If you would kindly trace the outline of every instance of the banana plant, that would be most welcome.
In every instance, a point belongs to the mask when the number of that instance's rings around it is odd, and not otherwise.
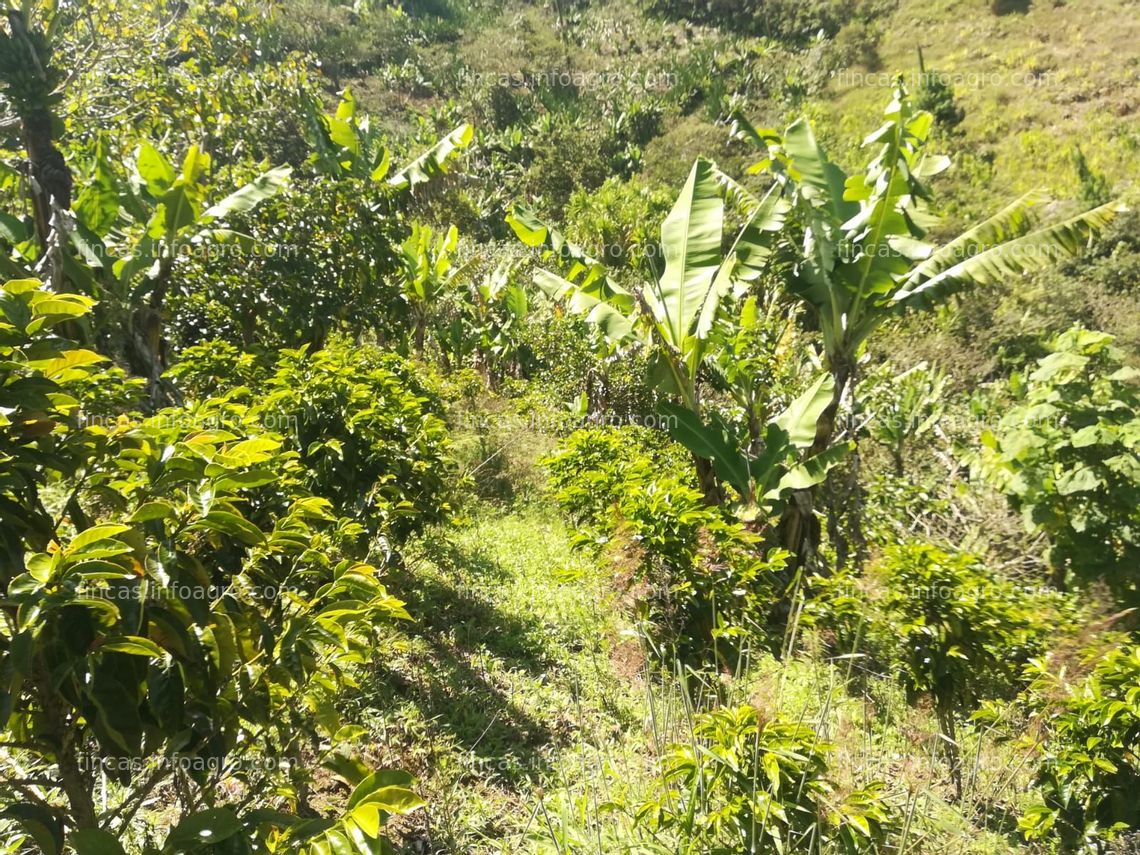
[[[481,281],[472,285],[470,292],[477,364],[490,387],[494,389],[504,372],[512,370],[517,374],[521,369],[521,354],[519,335],[529,313],[529,303],[525,289],[515,281],[518,262],[507,262],[498,267]]]
[[[718,412],[711,413],[709,423],[704,423],[698,414],[677,404],[666,403],[661,406],[670,435],[696,456],[710,461],[718,478],[736,491],[741,505],[737,515],[743,519],[767,517],[778,510],[789,491],[806,489],[823,481],[829,471],[853,448],[851,443],[834,445],[810,457],[802,457],[803,451],[812,444],[816,420],[832,397],[834,380],[825,372],[801,395],[763,428],[758,452],[737,440],[735,432]]]
[[[781,232],[779,249],[795,260],[783,281],[786,289],[818,319],[827,365],[835,380],[834,403],[821,415],[813,448],[824,449],[832,437],[838,405],[851,380],[860,347],[880,325],[911,310],[926,310],[943,303],[951,296],[971,286],[992,286],[1080,252],[1091,236],[1103,229],[1124,206],[1113,202],[1050,225],[1037,228],[1037,213],[1045,199],[1040,191],[1030,191],[993,216],[938,248],[923,239],[937,220],[929,208],[931,196],[923,180],[944,172],[952,164],[947,156],[930,156],[924,149],[933,120],[930,113],[914,110],[900,80],[885,113],[885,122],[863,142],[876,152],[863,171],[849,175],[828,159],[805,118],[793,123],[782,135],[772,130],[758,130],[738,114],[734,124],[736,135],[757,145],[766,155],[748,171],[769,176],[791,209],[795,227]]]
[[[852,379],[860,348],[880,325],[911,310],[930,309],[970,286],[996,286],[1011,278],[1080,252],[1092,235],[1104,228],[1123,207],[1113,202],[1040,228],[1036,214],[1045,198],[1037,190],[1027,193],[993,216],[938,248],[923,239],[936,220],[929,209],[930,195],[923,181],[949,168],[949,158],[929,156],[924,148],[933,120],[929,113],[913,109],[900,79],[885,113],[885,122],[863,142],[876,152],[864,170],[849,175],[828,159],[805,119],[793,123],[784,133],[757,129],[737,115],[734,133],[758,146],[766,156],[749,170],[770,177],[783,202],[789,205],[792,226],[781,231],[775,251],[791,262],[784,267],[783,287],[816,317],[834,387],[831,403],[820,413],[809,455],[830,447],[840,403]],[[810,493],[789,507],[785,528],[786,546],[801,559],[813,548]]]
[[[446,233],[437,236],[429,226],[416,223],[400,249],[401,273],[398,283],[402,298],[409,308],[412,324],[412,346],[417,357],[423,357],[428,329],[435,309],[443,297],[452,291],[454,281],[463,268],[454,268],[455,255],[458,245],[458,230],[452,225]]]
[[[358,113],[356,101],[349,88],[345,88],[336,110],[330,114],[323,114],[316,104],[310,106],[308,116],[314,148],[313,161],[320,171],[335,178],[353,177],[384,185],[393,191],[411,191],[448,171],[450,162],[474,139],[474,127],[464,122],[444,136],[420,156],[391,174],[391,156],[381,137],[372,126],[367,116]]]
[[[664,391],[677,397],[681,407],[699,418],[702,409],[697,375],[709,350],[712,331],[723,301],[738,281],[755,279],[764,267],[783,223],[786,206],[775,189],[761,200],[747,195],[747,221],[724,252],[725,200],[744,199],[746,194],[708,159],[697,159],[679,196],[660,229],[665,268],[659,279],[626,289],[608,277],[606,268],[525,209],[519,207],[507,218],[515,233],[526,245],[543,248],[545,259],[557,261],[564,274],[541,270],[535,276],[536,285],[548,296],[598,328],[609,342],[619,345],[635,343],[650,349],[655,380]],[[699,455],[696,462],[704,491],[711,501],[719,497],[714,472]]]
[[[785,300],[776,283],[764,283],[759,293],[750,293],[741,301],[739,311],[726,312],[715,331],[715,349],[706,362],[710,383],[717,391],[728,395],[739,409],[748,434],[749,448],[757,454],[762,446],[764,430],[781,398],[780,391],[795,387],[798,378],[812,373],[818,367],[809,348],[803,346],[798,336],[800,307]]]

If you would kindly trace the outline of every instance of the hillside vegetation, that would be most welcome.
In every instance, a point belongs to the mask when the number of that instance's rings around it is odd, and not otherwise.
[[[1128,853],[1140,846],[1140,410],[1140,5],[1134,0],[186,0],[25,0],[0,26],[0,852],[16,855],[443,855],[618,855]]]

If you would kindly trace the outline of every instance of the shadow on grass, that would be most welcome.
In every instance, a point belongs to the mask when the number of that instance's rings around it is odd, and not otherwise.
[[[417,643],[397,662],[373,663],[372,702],[382,706],[391,701],[412,701],[436,730],[453,738],[458,751],[470,754],[471,773],[483,779],[493,774],[512,786],[522,785],[548,769],[541,750],[560,739],[548,722],[538,720],[512,692],[512,684],[538,681],[555,664],[542,643],[542,621],[525,613],[507,613],[495,603],[489,593],[507,582],[508,573],[481,550],[466,548],[444,537],[430,537],[423,545],[422,558],[393,573],[387,580],[390,592],[406,601],[414,622],[402,629]],[[480,659],[486,655],[502,662],[504,667],[491,671],[480,666]]]
[[[1028,13],[1031,5],[1031,0],[992,0],[992,9],[995,14],[1002,16],[1012,14],[1019,14],[1023,15]]]
[[[1022,840],[1018,825],[1019,811],[999,800],[981,799],[975,799],[974,808],[977,812],[979,824],[990,831],[1003,836],[1013,845],[1019,844]]]

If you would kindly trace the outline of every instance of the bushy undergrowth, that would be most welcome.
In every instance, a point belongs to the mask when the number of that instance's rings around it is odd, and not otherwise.
[[[0,540],[6,559],[0,578],[7,604],[0,636],[0,716],[5,730],[4,769],[55,776],[66,807],[49,808],[39,796],[11,802],[3,816],[18,821],[42,851],[61,852],[65,838],[77,853],[189,848],[216,838],[241,853],[287,838],[298,851],[326,851],[355,837],[379,846],[382,810],[395,815],[420,806],[407,775],[370,771],[357,757],[319,750],[302,762],[298,740],[336,744],[344,732],[336,697],[354,683],[350,673],[382,640],[381,627],[408,616],[400,601],[388,594],[361,538],[365,528],[318,494],[286,432],[265,427],[261,413],[227,396],[162,409],[145,419],[129,412],[95,420],[79,409],[99,356],[52,334],[52,330],[87,314],[92,301],[78,296],[58,297],[27,280],[5,283],[0,300],[0,452]],[[327,761],[354,791],[325,822],[307,823],[309,790]],[[154,828],[134,822],[139,807],[157,786],[165,786],[177,818],[158,844]]]
[[[1106,843],[1140,827],[1140,803],[1135,797],[1140,784],[1140,756],[1136,755],[1140,739],[1140,648],[1128,646],[1110,651],[1096,663],[1085,679],[1069,686],[1054,673],[1049,660],[1034,663],[1035,684],[1027,695],[1027,703],[1043,720],[1046,734],[1042,750],[1043,754],[1034,784],[1038,801],[1027,810],[1018,825],[1029,840],[1058,841],[1066,850],[1101,850]]]
[[[686,455],[661,432],[643,428],[589,428],[575,432],[545,461],[556,500],[573,516],[596,533],[583,539],[586,544],[600,539],[608,545],[603,553],[646,608],[651,625],[682,657],[723,646],[722,654],[731,654],[738,640],[762,632],[778,588],[776,572],[783,568],[785,557],[779,550],[762,557],[759,537],[717,507],[710,506],[696,487]]]
[[[93,855],[514,851],[678,853],[1004,851],[1026,842],[1044,853],[1123,851],[1139,827],[1140,662],[1131,607],[1140,604],[1139,244],[1135,217],[1108,200],[1126,187],[1138,141],[1121,0],[990,4],[1008,19],[962,15],[962,4],[831,0],[407,0],[127,3],[24,3],[0,20],[0,91],[7,135],[0,181],[0,485],[0,852]],[[1034,192],[983,222],[942,224],[1032,180],[1078,201],[1044,205]],[[918,44],[951,73],[924,75],[911,101],[905,78]],[[408,773],[374,768],[391,763],[427,776],[428,812]],[[975,35],[967,52],[946,36],[950,23]],[[1077,662],[1072,646],[1103,651]]]
[[[338,342],[324,350],[284,350],[273,361],[240,352],[221,341],[187,350],[174,373],[186,389],[201,394],[221,393],[223,399],[249,405],[248,417],[279,432],[299,458],[302,485],[331,502],[339,513],[355,515],[371,532],[381,531],[398,542],[425,523],[443,519],[448,510],[449,443],[441,402],[414,367],[396,354],[371,347]]]
[[[662,791],[637,809],[638,820],[657,835],[676,840],[677,851],[713,853],[756,852],[771,846],[776,851],[879,852],[890,834],[897,834],[900,820],[876,784],[842,792],[830,778],[828,764],[833,748],[806,724],[778,719],[769,721],[752,705],[716,709],[694,717],[689,742],[668,746],[661,761]]]
[[[987,569],[978,557],[915,541],[889,546],[862,577],[846,573],[815,579],[815,596],[808,606],[809,619],[831,634],[831,647],[839,655],[865,658],[873,671],[896,675],[912,703],[929,696],[946,742],[951,774],[960,795],[962,787],[957,724],[985,699],[1013,696],[1020,682],[1021,668],[1064,633],[1074,629],[1077,616],[1073,602],[1056,592],[1020,585]]]
[[[1015,374],[1009,386],[1015,401],[992,431],[986,431],[975,459],[977,470],[1003,492],[1031,530],[1043,532],[1049,539],[1048,560],[1053,572],[1053,583],[1061,587],[1069,582],[1086,587],[1098,581],[1108,585],[1123,604],[1139,603],[1140,514],[1140,371],[1126,364],[1111,335],[1077,328],[1056,337],[1049,354],[1025,378]]]

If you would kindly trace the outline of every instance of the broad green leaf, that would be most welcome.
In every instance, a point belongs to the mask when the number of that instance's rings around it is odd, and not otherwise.
[[[281,166],[267,171],[205,211],[205,216],[214,219],[222,219],[232,215],[246,213],[268,199],[278,194],[288,185],[292,169],[287,166]]]
[[[67,351],[59,357],[43,360],[33,360],[28,363],[29,367],[41,371],[45,376],[57,380],[72,369],[77,369],[107,361],[107,358],[90,350],[76,348]]]
[[[174,167],[151,143],[144,141],[139,146],[136,153],[136,170],[146,186],[148,193],[155,199],[161,198],[174,182],[176,175]]]
[[[184,185],[195,188],[208,172],[211,164],[211,156],[196,145],[192,145],[188,151],[183,162],[181,180]]]
[[[145,503],[137,508],[128,519],[131,522],[145,522],[153,520],[170,518],[175,515],[175,509],[170,503],[164,500],[157,500]]]
[[[832,400],[835,389],[834,380],[830,374],[824,373],[801,395],[794,400],[774,421],[788,434],[789,440],[795,447],[803,448],[811,445],[815,438],[816,426],[820,417]]]
[[[1105,482],[1091,467],[1081,465],[1065,473],[1057,478],[1056,485],[1057,494],[1064,496],[1082,492],[1091,492],[1103,486]]]
[[[197,204],[186,184],[178,184],[170,189],[162,198],[160,207],[163,215],[160,224],[167,238],[171,238],[178,233],[196,224],[200,215]],[[156,229],[149,234],[153,238],[158,239],[164,236]]]
[[[991,286],[1002,284],[1011,277],[1047,267],[1059,260],[1077,255],[1086,248],[1091,237],[1105,229],[1125,207],[1118,202],[1112,202],[1064,221],[994,245],[975,254],[962,253],[962,247],[949,251],[936,251],[926,264],[919,266],[906,277],[893,299],[896,308],[928,307],[963,288],[976,285]],[[1024,196],[1000,214],[995,219],[1007,218],[1006,227],[1010,218],[1018,214],[1017,205],[1026,201]],[[992,240],[997,239],[992,231],[982,235]],[[984,229],[988,224],[984,223],[977,229]]]
[[[99,649],[104,652],[115,652],[158,659],[165,658],[164,650],[148,639],[136,636],[113,636],[106,639]]]
[[[666,418],[666,427],[671,437],[696,456],[712,461],[717,474],[743,496],[747,497],[750,492],[750,475],[747,458],[726,439],[723,429],[703,424],[695,413],[688,409],[672,403],[666,402],[661,404],[659,409]]]
[[[196,529],[208,529],[234,537],[240,542],[248,545],[255,546],[263,544],[265,540],[264,533],[252,523],[237,513],[228,511],[215,510],[210,512],[203,519],[190,527]]]
[[[77,855],[125,855],[125,851],[115,836],[102,829],[86,829],[73,832],[68,838],[68,843],[75,851]]]
[[[693,331],[702,307],[709,298],[716,274],[722,261],[723,205],[710,162],[700,157],[694,164],[684,188],[661,227],[661,244],[665,259],[665,270],[651,298],[646,295],[667,344],[680,349]]]
[[[470,144],[474,136],[474,127],[466,122],[448,134],[420,157],[398,171],[388,180],[388,184],[398,189],[412,190],[420,185],[447,171],[447,163]]]
[[[121,524],[107,523],[91,527],[77,534],[68,545],[67,550],[68,554],[74,554],[82,551],[87,547],[101,540],[113,539],[117,535],[130,530],[129,526]]]
[[[169,834],[164,845],[164,850],[172,852],[192,852],[201,847],[212,846],[241,832],[242,824],[234,812],[224,807],[201,811],[183,819]]]
[[[791,164],[793,176],[807,188],[806,194],[815,203],[827,209],[835,222],[845,222],[858,212],[858,206],[843,198],[847,176],[838,166],[828,160],[823,150],[817,142],[809,122],[805,119],[800,119],[787,128],[783,140],[783,145]]]
[[[807,489],[821,483],[826,479],[828,472],[842,461],[854,448],[854,443],[843,443],[826,449],[821,453],[814,455],[788,471],[781,479],[778,485],[778,492]]]
[[[367,794],[355,806],[354,811],[363,805],[375,805],[384,811],[394,814],[406,814],[426,805],[425,801],[412,790],[401,786],[390,785],[381,787]]]
[[[27,802],[19,802],[9,805],[0,811],[0,819],[8,819],[14,821],[34,840],[42,855],[60,855],[64,847],[64,831],[60,816],[44,805]]]

